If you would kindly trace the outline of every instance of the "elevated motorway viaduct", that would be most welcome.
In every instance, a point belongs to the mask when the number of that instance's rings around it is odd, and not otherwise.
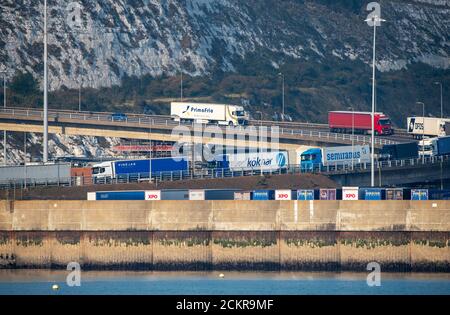
[[[393,186],[417,184],[421,184],[438,183],[438,187],[441,181],[448,184],[450,180],[450,159],[446,159],[431,161],[427,161],[423,164],[418,160],[415,161],[419,164],[411,165],[403,165],[388,167],[385,165],[381,168],[377,167],[375,173],[375,186]],[[359,169],[354,172],[338,172],[328,175],[331,179],[343,186],[348,186],[369,187],[371,182],[371,177],[370,166],[365,169]]]
[[[54,133],[70,135],[78,135],[109,137],[132,139],[169,141],[180,142],[180,135],[172,134],[173,128],[180,125],[166,116],[129,115],[125,121],[112,121],[110,113],[94,113],[63,111],[49,111],[49,133]],[[281,123],[278,135],[280,149],[295,150],[300,145],[320,146],[333,145],[366,144],[370,144],[370,136],[331,133],[323,130],[323,126],[318,125],[317,130],[310,123],[296,128],[294,124]],[[0,110],[0,130],[43,133],[42,118],[43,114],[41,110],[8,108]],[[191,130],[191,142],[196,143],[229,145],[239,147],[273,147],[270,138],[270,128],[267,133],[269,139],[253,138],[251,142],[246,134],[245,140],[231,140],[225,141],[211,136],[193,137],[194,125],[182,125]],[[380,138],[376,137],[375,146],[378,150],[385,144],[389,144],[398,142],[387,138]],[[234,128],[236,134],[245,135],[245,131],[241,127]],[[274,128],[277,123],[273,122],[269,126]],[[269,123],[264,121],[264,126],[268,127]],[[260,126],[255,121],[255,127]],[[225,128],[221,127],[224,133]]]

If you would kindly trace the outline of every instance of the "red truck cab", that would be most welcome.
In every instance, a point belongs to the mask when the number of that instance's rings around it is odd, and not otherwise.
[[[328,117],[328,123],[331,132],[344,133],[352,133],[352,129],[356,133],[360,133],[367,134],[371,132],[371,112],[334,111],[330,111]],[[394,133],[390,119],[387,115],[378,112],[374,114],[374,127],[375,135],[390,135]]]

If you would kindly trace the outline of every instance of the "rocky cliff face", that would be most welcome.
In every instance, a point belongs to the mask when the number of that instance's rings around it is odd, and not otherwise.
[[[219,71],[232,72],[250,56],[261,59],[275,70],[289,59],[299,59],[319,63],[331,58],[371,64],[372,30],[364,21],[368,13],[365,9],[369,1],[289,0],[134,0],[62,1],[50,0],[48,9],[49,19],[49,77],[51,89],[78,87],[80,80],[83,86],[97,87],[117,84],[124,75],[169,75],[181,72],[195,76]],[[377,67],[381,72],[407,68],[409,64],[420,62],[439,68],[449,68],[450,3],[445,0],[381,0],[382,17],[387,20],[379,30]],[[42,78],[43,30],[43,1],[23,0],[3,0],[0,9],[0,64],[5,64],[12,77],[14,71],[28,71],[38,78]]]

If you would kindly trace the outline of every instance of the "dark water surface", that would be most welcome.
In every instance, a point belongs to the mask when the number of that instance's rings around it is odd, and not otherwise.
[[[219,278],[220,272],[138,272],[108,271],[98,272],[90,271],[81,273],[81,287],[69,287],[66,283],[67,271],[27,270],[0,270],[0,295],[17,294],[69,295],[74,294],[100,295],[105,294],[125,294],[140,295],[144,294],[179,295],[220,295],[224,294],[253,295],[269,295],[276,294],[299,295],[323,294],[327,295],[346,294],[405,294],[410,295],[433,294],[450,294],[450,274],[396,273],[381,273],[381,286],[368,287],[366,280],[368,273],[294,272],[223,272],[224,278]],[[58,284],[59,290],[52,290],[53,284]]]

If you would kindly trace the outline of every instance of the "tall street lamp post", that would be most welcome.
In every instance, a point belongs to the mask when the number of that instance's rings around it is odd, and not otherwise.
[[[7,164],[7,152],[6,148],[7,144],[7,132],[8,131],[4,130],[3,135],[3,154],[4,158],[3,160],[5,167]],[[6,77],[7,71],[5,70],[7,69],[1,71],[2,74],[3,72],[4,78],[3,76],[4,81],[3,88],[3,102],[5,110],[6,108]]]
[[[43,161],[44,163],[48,162],[48,106],[47,91],[48,85],[47,80],[48,76],[47,71],[47,0],[44,0],[44,97],[44,113],[43,122],[44,126],[43,135],[44,133],[43,140]]]
[[[374,144],[375,140],[374,123],[375,101],[375,84],[376,62],[376,53],[375,55],[376,47],[376,27],[381,25],[381,22],[386,21],[380,18],[382,17],[376,15],[372,15],[371,17],[365,20],[369,25],[373,24],[373,53],[372,76],[372,100],[371,123],[371,186],[373,187],[375,186],[374,179],[375,174],[374,157]]]

